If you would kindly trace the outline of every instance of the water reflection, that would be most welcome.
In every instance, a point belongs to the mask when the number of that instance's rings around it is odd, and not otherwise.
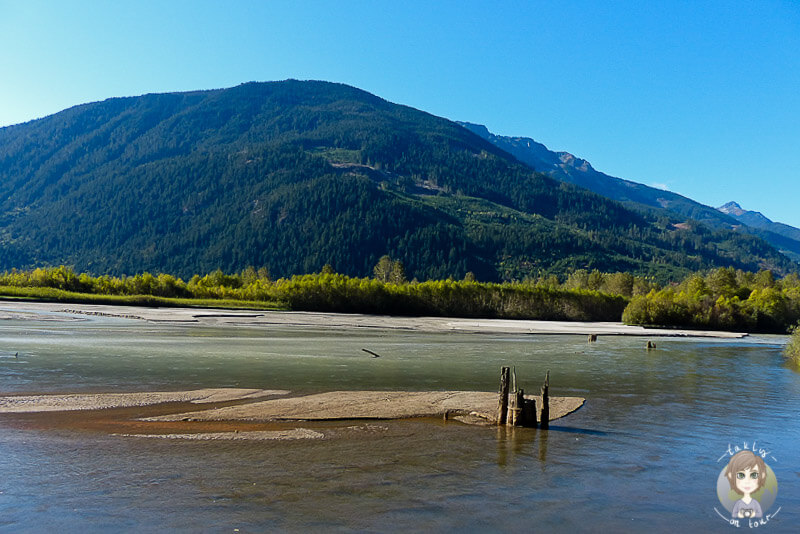
[[[592,436],[607,436],[613,433],[593,429],[555,425],[550,425],[548,429],[504,426],[498,426],[496,430],[497,452],[497,464],[503,468],[517,455],[532,456],[534,449],[540,462],[546,462],[549,437],[552,433],[576,434]]]
[[[531,428],[504,426],[498,426],[496,431],[497,441],[497,464],[502,467],[507,466],[510,460],[513,460],[516,456],[524,453],[528,453],[529,446],[535,441],[537,429]]]

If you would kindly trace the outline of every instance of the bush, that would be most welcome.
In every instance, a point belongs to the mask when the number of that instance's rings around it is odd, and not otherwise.
[[[800,327],[796,326],[793,330],[793,332],[790,338],[789,342],[785,348],[783,353],[787,360],[799,368],[800,368]]]

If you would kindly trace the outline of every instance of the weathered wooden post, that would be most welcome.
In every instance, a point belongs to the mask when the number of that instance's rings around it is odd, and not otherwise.
[[[509,405],[507,426],[523,426],[524,393],[522,389],[517,389],[511,393],[511,397]]]
[[[501,369],[499,397],[497,420],[497,425],[505,425],[507,420],[508,402],[508,397],[510,381],[510,368],[504,365]]]
[[[535,399],[523,399],[524,403],[523,405],[522,416],[522,426],[531,427],[537,427],[537,411],[536,403]]]
[[[540,418],[540,426],[543,428],[549,428],[549,369],[546,374],[545,381],[541,389],[542,404]]]
[[[648,341],[646,346],[647,350],[652,350],[656,348],[656,344],[652,341]]]
[[[506,421],[507,426],[515,426],[516,397],[514,391],[510,391],[509,395],[507,416]]]
[[[590,343],[598,341],[597,340],[597,334],[589,334],[588,338],[588,342]]]

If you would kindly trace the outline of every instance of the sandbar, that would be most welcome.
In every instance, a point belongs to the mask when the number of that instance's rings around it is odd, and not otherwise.
[[[36,417],[22,423],[41,428],[63,428],[106,431],[114,436],[205,441],[278,441],[328,438],[328,430],[318,426],[324,422],[409,419],[420,418],[436,418],[472,425],[487,426],[497,423],[498,394],[494,392],[454,391],[340,391],[292,396],[290,392],[281,390],[256,390],[219,388],[176,392],[112,393],[62,395],[0,396],[0,415]],[[560,419],[580,408],[586,400],[578,397],[550,397],[550,420]],[[541,407],[541,397],[525,396]],[[286,428],[299,422],[303,422],[303,428]]]
[[[290,392],[282,390],[242,389],[234,388],[210,388],[197,390],[168,392],[107,393],[89,394],[22,395],[0,397],[0,413],[30,413],[109,409],[172,403],[189,403],[198,404],[224,402],[262,398],[267,396],[284,395]]]
[[[280,441],[304,439],[321,439],[325,437],[325,434],[310,429],[300,428],[286,430],[277,430],[218,432],[177,433],[157,434],[115,434],[116,436],[127,437],[159,439],[171,439],[201,441],[217,441],[221,440],[230,441],[269,441],[273,440]]]
[[[402,419],[419,417],[472,416],[491,424],[496,422],[496,413],[498,405],[498,394],[494,392],[452,391],[337,391],[309,395],[272,399],[208,410],[166,415],[145,419],[149,421],[273,421],[302,420],[307,421],[369,419]],[[576,397],[550,397],[550,420],[561,418],[581,407],[586,399]],[[536,400],[537,406],[541,406],[541,398],[536,396],[525,396]]]
[[[656,328],[626,325],[618,322],[586,322],[435,317],[413,317],[313,312],[211,309],[207,308],[168,308],[10,301],[0,301],[0,319],[51,320],[64,320],[113,318],[153,323],[208,327],[261,327],[265,328],[288,327],[326,329],[356,328],[440,333],[451,332],[494,334],[581,334],[670,337],[743,338],[747,333]]]

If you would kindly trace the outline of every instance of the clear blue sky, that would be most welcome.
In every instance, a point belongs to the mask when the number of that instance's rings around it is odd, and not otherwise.
[[[108,0],[84,1],[0,0],[0,126],[28,121],[75,105],[116,96],[225,87],[252,80],[319,79],[348,83],[388,99],[451,119],[483,123],[496,134],[531,137],[556,150],[568,150],[609,174],[678,192],[715,207],[732,199],[775,220],[800,226],[800,1],[784,0],[733,1],[531,1],[513,2],[443,1],[296,1]]]

